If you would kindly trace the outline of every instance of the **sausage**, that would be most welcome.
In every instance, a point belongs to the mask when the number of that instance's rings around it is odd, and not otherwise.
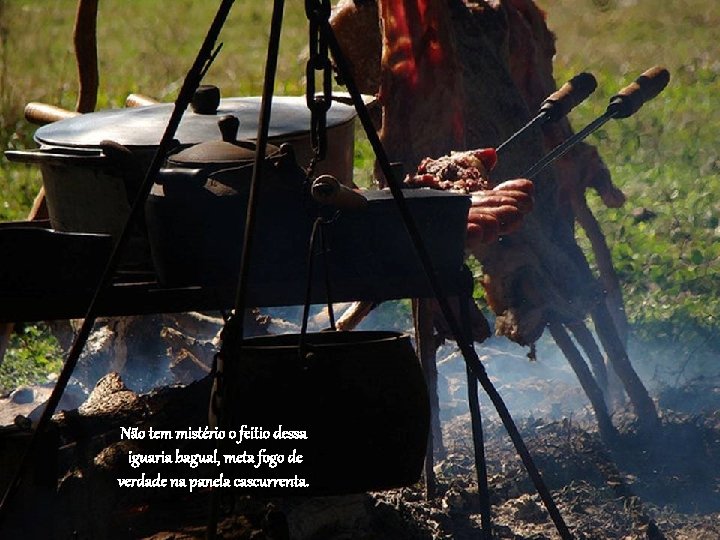
[[[530,180],[526,179],[518,178],[520,179],[514,179],[503,182],[494,187],[492,191],[509,190],[514,190],[521,191],[528,194],[528,195],[532,195],[534,191],[534,185]]]
[[[501,206],[511,206],[518,207],[519,202],[514,197],[492,192],[486,191],[479,195],[474,195],[472,198],[472,204],[471,208],[495,208]]]
[[[502,197],[509,197],[515,200],[515,204],[523,214],[529,213],[533,209],[534,203],[532,195],[522,191],[516,190],[503,189],[496,192]],[[489,193],[496,193],[494,190]]]
[[[500,234],[508,234],[518,229],[522,223],[522,214],[515,206],[505,205],[488,208],[475,208],[471,207],[469,215],[468,221],[475,221],[479,219],[479,215],[488,214],[493,217],[498,221],[500,228]]]
[[[468,218],[467,233],[468,243],[470,248],[471,242],[485,244],[490,243],[496,240],[500,231],[500,225],[497,219],[492,215],[485,213],[475,213]]]

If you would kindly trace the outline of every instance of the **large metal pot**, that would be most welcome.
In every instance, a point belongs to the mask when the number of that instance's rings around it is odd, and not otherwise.
[[[154,266],[161,284],[168,287],[201,285],[234,287],[238,277],[255,152],[255,143],[236,141],[236,120],[229,115],[218,123],[224,138],[200,144],[168,156],[167,168],[161,170],[146,203],[145,212]],[[319,209],[311,197],[304,172],[298,167],[292,145],[285,142],[280,148],[268,145],[265,152],[264,175],[256,211],[255,247],[248,276],[251,300],[256,305],[283,305],[304,303],[307,279],[312,281],[313,301],[325,302],[326,289],[320,272],[307,276],[308,248],[312,228]],[[390,193],[386,190],[364,192],[364,204],[338,212],[324,229],[329,248],[326,267],[333,279],[333,298],[340,299],[407,297],[425,278]],[[445,275],[455,275],[462,268],[469,196],[434,190],[406,189],[406,202],[420,229],[436,270]]]
[[[128,201],[139,178],[144,176],[164,131],[173,108],[173,104],[159,104],[141,107],[94,112],[59,121],[39,128],[34,135],[40,149],[5,152],[8,160],[36,164],[41,167],[51,223],[56,230],[119,234],[128,214]],[[176,134],[178,147],[183,148],[217,138],[217,121],[220,116],[231,114],[239,119],[238,139],[248,140],[256,138],[260,97],[250,97],[220,99],[217,91],[217,100],[202,98],[183,117]],[[277,97],[273,99],[269,135],[271,144],[292,143],[299,164],[304,167],[310,162],[312,151],[309,131],[310,114],[304,97]],[[332,174],[342,181],[352,180],[354,143],[354,107],[334,102],[328,113],[328,153],[317,172]],[[128,150],[136,162],[123,164],[116,151],[114,160],[103,141],[112,141]]]
[[[269,432],[266,439],[244,437],[240,444],[228,443],[240,453],[244,451],[256,455],[265,447],[265,453],[285,455],[302,454],[302,462],[283,463],[272,469],[262,468],[262,477],[303,478],[309,486],[291,490],[292,494],[311,495],[343,494],[411,485],[419,480],[426,448],[429,422],[429,403],[424,378],[409,337],[395,332],[365,331],[361,332],[324,332],[305,335],[305,347],[300,351],[300,334],[290,334],[243,339],[227,349],[239,351],[238,355],[230,357],[219,356],[210,412],[210,423],[215,426],[218,412],[224,428],[238,433],[255,428]]]
[[[154,263],[161,284],[168,287],[202,285],[235,287],[237,281],[251,181],[242,172],[231,168],[200,176],[177,168],[162,172],[148,199],[145,210]],[[326,228],[326,238],[329,244],[327,267],[332,283],[332,298],[337,301],[412,297],[427,287],[427,280],[404,227],[393,198],[387,189],[363,192],[368,201],[362,209],[341,211]],[[277,157],[268,161],[270,171],[259,194],[254,241],[248,278],[248,305],[296,305],[305,302],[307,279],[312,281],[312,303],[327,302],[324,274],[321,270],[307,276],[308,246],[315,213],[309,199],[303,176],[294,172],[283,146]],[[470,198],[466,195],[426,189],[406,190],[406,202],[419,228],[437,273],[450,279],[444,286],[455,291],[464,259],[464,242]]]

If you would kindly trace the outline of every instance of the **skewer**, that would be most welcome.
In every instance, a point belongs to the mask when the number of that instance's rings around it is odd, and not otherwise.
[[[612,443],[616,440],[617,432],[612,423],[602,391],[592,374],[580,352],[570,338],[566,330],[561,323],[551,322],[548,326],[551,335],[574,371],[584,391],[591,403],[602,439],[607,443]]]
[[[667,69],[657,66],[646,71],[632,83],[621,90],[616,95],[612,97],[605,112],[580,131],[557,146],[526,171],[522,176],[531,180],[549,165],[569,151],[573,146],[584,139],[611,119],[616,118],[626,118],[631,116],[641,108],[644,103],[654,98],[667,86],[670,76]]]
[[[530,168],[523,176],[532,179],[555,160],[563,155],[575,144],[581,141],[612,118],[627,118],[639,110],[643,104],[658,95],[669,83],[669,72],[663,67],[654,67],[644,72],[635,82],[620,90],[610,101],[605,113],[589,124],[582,130],[559,145]],[[599,303],[591,313],[598,335],[611,363],[618,373],[645,429],[650,430],[658,425],[659,421],[656,410],[647,392],[632,368],[621,340],[607,308],[603,303]],[[564,332],[556,328],[553,337],[570,362],[574,355],[567,345]],[[582,321],[573,331],[579,331],[589,347],[591,341],[589,331]],[[584,346],[590,355],[594,356],[598,353],[593,346],[591,350]]]
[[[575,76],[543,101],[536,116],[504,142],[495,149],[499,155],[507,146],[525,132],[537,126],[556,121],[563,117],[595,91],[597,84],[595,77],[590,73],[584,72]]]

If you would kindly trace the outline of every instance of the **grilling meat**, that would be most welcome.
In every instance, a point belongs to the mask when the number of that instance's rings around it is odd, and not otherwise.
[[[380,83],[380,62],[382,48],[380,22],[377,2],[373,0],[340,0],[334,8],[331,17],[331,22],[340,46],[352,71],[354,80],[363,94],[373,95],[377,94]]]
[[[530,181],[518,179],[503,183],[490,190],[482,190],[473,194],[468,219],[466,246],[469,251],[477,255],[481,253],[483,245],[490,244],[496,241],[500,236],[510,234],[519,230],[523,222],[524,216],[533,210],[533,185]]]
[[[378,0],[383,35],[379,94],[383,110],[381,138],[392,161],[401,162],[411,171],[428,156],[436,157],[471,148],[498,146],[526,123],[542,99],[556,89],[552,76],[554,38],[533,0]],[[534,178],[536,207],[543,210],[525,215],[520,226],[516,215],[532,201],[517,184],[499,189],[473,191],[476,184],[455,184],[458,172],[436,162],[435,178],[421,177],[419,181],[472,192],[475,197],[467,230],[479,238],[470,250],[482,264],[482,279],[489,305],[496,314],[496,332],[522,344],[533,344],[548,326],[581,325],[590,314],[608,357],[623,383],[644,427],[655,428],[659,423],[654,406],[628,359],[609,314],[602,305],[617,284],[608,279],[603,264],[613,269],[604,238],[584,199],[587,187],[596,188],[608,206],[621,205],[623,196],[613,185],[595,150],[584,145],[553,170],[546,170]],[[493,174],[498,181],[519,176],[545,154],[542,137],[527,135],[522,142],[506,149]],[[601,288],[575,238],[575,219],[587,231],[604,281]],[[484,243],[501,233],[503,229],[511,233],[498,242]],[[592,402],[599,417],[608,413]],[[547,141],[552,142],[554,128],[548,130]],[[559,131],[571,129],[564,120]],[[357,35],[358,42],[367,39],[367,35]],[[422,166],[426,172],[431,161]]]
[[[380,136],[391,160],[403,163],[408,170],[413,170],[426,156],[439,156],[467,148],[465,144],[465,125],[463,79],[451,35],[450,14],[445,1],[431,0],[382,0],[379,4],[383,33],[379,100],[382,106],[383,114]]]
[[[621,336],[626,334],[628,325],[619,280],[613,266],[610,251],[599,224],[586,203],[585,192],[589,189],[595,190],[605,205],[614,208],[622,206],[625,200],[624,194],[613,183],[609,172],[595,147],[585,143],[579,143],[553,165],[557,184],[557,210],[567,227],[572,227],[574,220],[583,228],[591,244],[602,285],[606,293],[606,301]],[[553,59],[555,55],[555,36],[547,27],[545,13],[531,0],[510,0],[506,2],[508,18],[508,63],[511,75],[530,110],[537,110],[544,98],[556,89],[553,73]],[[543,128],[545,148],[549,150],[572,135],[573,131],[567,118],[563,118]]]
[[[416,172],[406,176],[404,183],[411,187],[428,188],[472,194],[472,204],[469,212],[466,245],[469,251],[477,253],[483,245],[495,242],[499,236],[509,234],[518,230],[522,224],[523,216],[532,210],[534,185],[527,179],[517,179],[504,182],[494,187],[489,174],[497,162],[497,154],[493,148],[451,153],[436,159],[426,158],[421,161]]]
[[[461,152],[454,152],[436,159],[426,158],[421,161],[415,174],[406,176],[405,184],[414,187],[430,187],[436,189],[467,193],[490,189],[489,172],[494,166],[497,158],[494,148]]]

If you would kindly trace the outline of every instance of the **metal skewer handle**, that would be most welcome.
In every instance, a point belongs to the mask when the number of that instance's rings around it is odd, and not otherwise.
[[[500,153],[514,140],[533,127],[558,120],[569,113],[575,107],[593,93],[597,86],[596,78],[590,73],[584,72],[577,75],[567,82],[559,89],[546,98],[541,105],[538,114],[529,122],[504,142],[496,148],[496,153]]]
[[[658,66],[649,69],[642,74],[632,83],[618,92],[610,101],[607,111],[615,118],[627,118],[639,110],[644,103],[652,99],[662,92],[669,82],[670,76],[668,69]]]
[[[670,76],[667,69],[656,66],[644,72],[632,83],[621,90],[612,97],[606,110],[603,114],[580,131],[557,146],[542,158],[521,176],[532,179],[549,165],[569,151],[573,146],[584,139],[611,119],[616,118],[627,118],[639,110],[643,104],[657,96],[669,83]]]
[[[577,75],[567,82],[558,90],[546,98],[541,105],[540,112],[545,114],[546,118],[545,122],[554,122],[565,116],[573,109],[593,93],[597,87],[597,82],[594,76],[586,71]]]

